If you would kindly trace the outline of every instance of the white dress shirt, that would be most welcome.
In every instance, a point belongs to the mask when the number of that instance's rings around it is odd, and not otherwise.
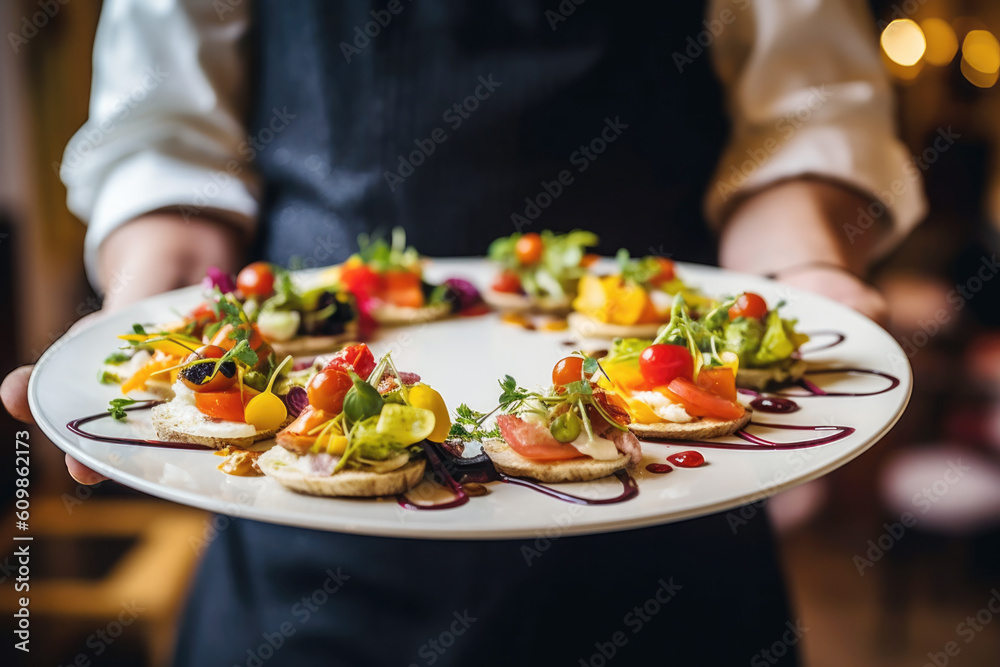
[[[84,249],[88,274],[96,286],[96,253],[102,241],[118,226],[145,213],[173,205],[217,210],[252,232],[259,207],[260,184],[237,148],[248,137],[242,124],[248,87],[247,57],[241,50],[251,18],[248,0],[105,0],[94,47],[94,68],[89,119],[68,144],[59,174],[68,188],[68,208],[89,225]],[[711,0],[704,27],[665,67],[684,67],[691,59],[710,57],[724,87],[733,124],[732,137],[705,195],[706,216],[717,225],[734,199],[784,179],[812,175],[839,181],[884,204],[894,231],[878,250],[885,253],[922,218],[925,206],[918,172],[905,164],[912,158],[895,136],[892,91],[880,61],[874,21],[861,0]],[[884,213],[878,203],[871,215]]]

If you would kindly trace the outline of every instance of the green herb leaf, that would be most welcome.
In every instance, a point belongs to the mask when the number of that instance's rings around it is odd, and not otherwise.
[[[142,324],[134,323],[132,329],[135,334],[144,335],[148,335],[144,328]]]
[[[103,363],[111,365],[118,365],[127,362],[131,357],[125,353],[119,352],[115,352],[106,357]]]
[[[123,421],[127,415],[126,411],[124,408],[137,402],[136,400],[127,398],[117,398],[110,401],[108,411],[112,418],[119,421]]]
[[[122,382],[118,375],[102,370],[98,375],[98,381],[102,384],[116,384]]]

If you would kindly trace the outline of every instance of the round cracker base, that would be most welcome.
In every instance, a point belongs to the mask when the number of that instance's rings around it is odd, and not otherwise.
[[[715,438],[730,435],[746,425],[752,417],[752,411],[747,409],[741,418],[727,421],[705,418],[685,424],[673,423],[645,424],[637,423],[630,423],[629,428],[638,438],[681,440],[701,440]]]
[[[185,429],[187,421],[176,418],[172,413],[169,402],[152,407],[151,412],[151,421],[158,438],[166,442],[180,442],[199,445],[214,449],[221,449],[227,446],[236,446],[246,448],[257,442],[273,438],[277,432],[293,421],[291,417],[287,418],[278,428],[262,431],[258,430],[254,436],[248,437],[224,438],[201,436],[189,433]]]
[[[378,473],[355,470],[344,470],[328,476],[310,475],[288,467],[299,456],[277,445],[258,457],[258,465],[265,475],[273,478],[285,487],[297,492],[310,495],[332,497],[372,497],[396,495],[407,491],[417,485],[423,477],[426,463],[424,459],[412,460],[399,469],[384,473]]]
[[[511,476],[532,478],[540,482],[553,483],[583,482],[606,477],[629,467],[629,459],[624,453],[614,460],[576,459],[541,463],[523,457],[508,446],[506,442],[500,439],[490,439],[482,442],[482,448],[497,469],[504,474]]]
[[[399,326],[423,323],[443,319],[451,314],[451,306],[447,304],[439,304],[417,308],[399,307],[388,304],[384,304],[372,310],[371,314],[380,326]]]
[[[574,312],[569,315],[567,319],[570,330],[581,339],[590,339],[595,338],[609,340],[617,338],[629,338],[654,339],[663,323],[627,325],[610,324],[602,322],[582,313]]]
[[[549,297],[533,298],[526,295],[499,292],[491,289],[482,290],[483,300],[490,306],[499,311],[515,313],[537,313],[561,316],[567,314],[571,308],[570,301],[566,299],[558,299]]]

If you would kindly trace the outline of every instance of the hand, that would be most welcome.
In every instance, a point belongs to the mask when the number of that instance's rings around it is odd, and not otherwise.
[[[808,179],[800,179],[781,183],[750,196],[734,207],[720,234],[720,264],[727,268],[758,274],[776,273],[785,284],[821,294],[851,307],[880,323],[886,320],[887,305],[881,294],[857,276],[865,272],[873,251],[886,231],[874,226],[861,236],[848,238],[841,227],[841,221],[855,219],[858,211],[868,205],[868,200],[853,191],[832,183]],[[811,263],[817,266],[801,268]]]
[[[852,308],[882,325],[886,325],[888,312],[886,300],[879,291],[852,274],[829,267],[816,267],[779,277],[779,281],[790,286],[809,291],[828,297]]]
[[[89,315],[75,324],[73,328],[90,324],[102,314],[155,294],[196,283],[203,277],[208,267],[214,265],[229,271],[235,270],[242,253],[242,243],[235,229],[208,218],[186,218],[174,213],[155,213],[133,220],[114,231],[102,244],[99,255],[99,271],[101,283],[107,286],[103,311]],[[0,385],[0,399],[7,410],[15,419],[27,423],[34,423],[27,401],[27,384],[33,366],[22,366],[9,373]],[[81,484],[95,484],[107,478],[91,470],[67,455],[65,461],[70,475]]]

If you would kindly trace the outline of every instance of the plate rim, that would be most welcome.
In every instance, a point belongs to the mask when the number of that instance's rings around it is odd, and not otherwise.
[[[84,332],[98,325],[103,318],[95,318],[92,322],[75,325],[47,348],[35,363],[28,384],[28,404],[36,425],[57,448],[92,469],[116,482],[152,496],[230,517],[331,532],[402,539],[430,539],[447,541],[529,539],[539,538],[541,530],[533,527],[514,528],[466,527],[459,536],[454,530],[441,530],[435,525],[398,522],[391,525],[366,519],[354,522],[345,516],[336,528],[329,525],[330,515],[321,515],[325,522],[311,520],[311,516],[301,512],[280,514],[255,505],[243,504],[161,484],[119,469],[112,464],[103,462],[71,442],[63,424],[54,424],[41,408],[38,385],[41,374],[57,351]],[[913,372],[907,356],[898,343],[885,328],[857,312],[870,325],[878,327],[905,360],[905,369],[894,369],[906,391],[893,418],[879,431],[843,455],[813,471],[735,498],[664,514],[590,521],[581,526],[574,523],[559,527],[559,537],[617,532],[673,523],[727,511],[764,500],[789,489],[822,477],[851,462],[869,450],[891,431],[907,409],[913,390]],[[677,262],[681,269],[722,273],[740,279],[780,284],[772,279],[709,265]],[[147,297],[124,308],[129,309],[156,299],[166,300],[199,289],[198,284]],[[483,256],[427,259],[444,264],[475,262],[489,263]],[[836,305],[840,308],[849,308],[825,296],[789,287],[809,299]],[[615,507],[611,506],[588,506],[592,509]],[[383,498],[372,502],[395,502]],[[652,445],[667,443],[643,442]]]

